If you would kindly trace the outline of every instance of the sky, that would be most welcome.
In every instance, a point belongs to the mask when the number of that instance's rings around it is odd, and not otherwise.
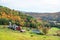
[[[60,12],[60,0],[0,0],[0,5],[5,6],[9,8],[21,11],[30,12]]]

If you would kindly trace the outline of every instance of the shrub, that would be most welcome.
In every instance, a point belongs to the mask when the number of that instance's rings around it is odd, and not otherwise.
[[[43,34],[47,35],[46,34],[48,33],[49,28],[48,27],[44,27],[42,30]]]

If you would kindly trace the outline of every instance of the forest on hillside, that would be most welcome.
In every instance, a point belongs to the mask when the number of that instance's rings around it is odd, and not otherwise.
[[[39,26],[40,26],[40,21],[39,23],[36,19],[29,15],[27,15],[19,11],[13,9],[7,8],[9,7],[0,6],[0,25],[8,25],[10,21],[11,22],[14,24],[14,23],[21,26],[26,27],[35,27],[35,28]]]

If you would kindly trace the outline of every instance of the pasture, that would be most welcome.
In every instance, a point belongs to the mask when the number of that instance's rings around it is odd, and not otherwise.
[[[3,27],[5,25],[1,26],[3,25],[0,25],[0,40],[60,40],[60,37],[58,36],[54,36],[42,35],[33,34],[33,32],[31,35],[31,30],[29,31],[23,32],[23,33],[19,31],[13,30]],[[48,34],[51,34],[55,32],[53,31],[59,30],[60,30],[60,29],[56,28],[51,28],[51,30],[49,30]]]

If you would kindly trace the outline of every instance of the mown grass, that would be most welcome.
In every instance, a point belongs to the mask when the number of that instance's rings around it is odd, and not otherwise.
[[[3,28],[3,26],[0,26],[0,40],[60,40],[60,37],[56,36],[52,36],[42,35],[31,34],[31,33],[27,31],[23,33],[19,32],[20,31],[12,30],[7,28]],[[52,28],[51,31],[56,29]],[[31,36],[32,35],[34,36]]]

